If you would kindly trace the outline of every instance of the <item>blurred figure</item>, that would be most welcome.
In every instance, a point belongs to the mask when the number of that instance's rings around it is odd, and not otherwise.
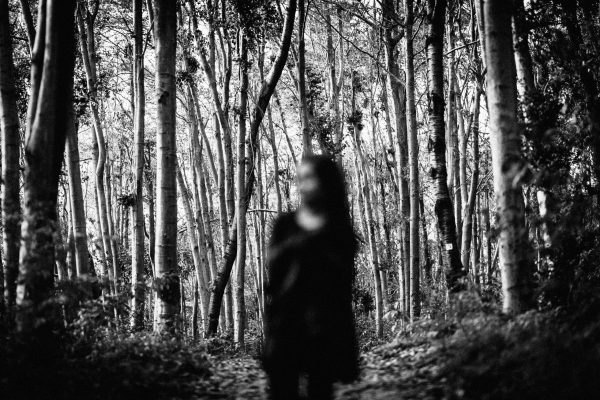
[[[348,208],[344,179],[341,171],[333,161],[323,156],[311,156],[304,159],[298,171],[298,181],[301,204],[297,211],[281,215],[275,222],[269,249],[265,345],[263,357],[263,364],[269,378],[271,398],[275,400],[292,400],[298,398],[299,376],[305,372],[308,377],[308,395],[310,399],[331,399],[333,381],[350,382],[358,377],[358,353],[352,309],[351,299],[356,243]]]

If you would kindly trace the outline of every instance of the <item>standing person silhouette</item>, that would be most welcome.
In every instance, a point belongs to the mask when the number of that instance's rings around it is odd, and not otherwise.
[[[298,171],[298,188],[302,203],[296,212],[282,214],[275,222],[269,248],[265,344],[263,356],[263,364],[269,378],[270,396],[273,400],[293,400],[298,398],[299,376],[305,372],[308,376],[308,397],[313,400],[332,398],[332,384],[336,381],[348,382],[356,379],[358,372],[358,353],[351,302],[352,286],[356,243],[348,208],[343,174],[336,164],[325,156],[309,156],[302,161]]]

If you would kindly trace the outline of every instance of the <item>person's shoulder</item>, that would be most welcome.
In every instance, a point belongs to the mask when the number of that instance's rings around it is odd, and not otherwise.
[[[296,221],[295,212],[286,212],[281,214],[277,217],[273,223],[272,232],[271,234],[272,242],[277,242],[286,236],[291,232],[293,232],[297,229],[297,225]]]

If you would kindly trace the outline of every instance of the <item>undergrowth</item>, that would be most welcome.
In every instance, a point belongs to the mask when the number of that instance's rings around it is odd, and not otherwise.
[[[4,337],[0,346],[0,393],[11,399],[123,399],[145,398],[162,399],[201,396],[210,389],[207,379],[210,374],[210,364],[204,348],[175,339],[144,333],[107,331],[86,337],[78,337],[65,333],[44,344],[43,349],[39,343],[23,342],[15,337]]]
[[[448,384],[446,396],[452,399],[480,399],[484,400],[507,399],[585,399],[600,398],[600,299],[597,294],[584,303],[543,312],[531,311],[515,317],[504,316],[498,311],[472,309],[464,314],[455,314],[445,322],[447,335],[442,335],[441,342],[446,361],[441,371]]]

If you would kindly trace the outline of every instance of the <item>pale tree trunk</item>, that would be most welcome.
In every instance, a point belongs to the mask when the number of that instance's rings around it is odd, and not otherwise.
[[[17,296],[17,330],[25,334],[50,334],[53,325],[59,321],[56,308],[49,301],[53,295],[54,243],[57,224],[57,210],[58,182],[61,169],[72,100],[74,65],[74,1],[41,0],[38,15],[38,28],[32,60],[39,74],[32,73],[32,94],[29,105],[28,113],[32,118],[28,127],[25,149],[24,204]]]
[[[470,251],[476,252],[475,242],[471,245],[473,226],[473,217],[475,210],[477,195],[479,172],[479,113],[481,88],[478,84],[474,97],[471,130],[471,134],[473,142],[473,164],[470,188],[467,202],[464,208],[464,217],[462,229],[461,261],[466,270],[469,271]],[[472,272],[475,273],[476,266],[474,263]],[[466,153],[467,147],[465,143],[463,150]],[[466,158],[466,154],[460,157]],[[463,161],[464,165],[467,162]]]
[[[492,157],[492,164],[497,211],[499,238],[499,262],[502,279],[503,311],[507,313],[520,313],[531,307],[531,273],[526,251],[526,231],[524,217],[524,204],[521,184],[519,177],[525,167],[520,150],[521,146],[520,132],[517,119],[515,70],[512,43],[512,37],[510,21],[512,13],[511,3],[498,0],[486,0],[484,6],[487,77],[487,94],[490,120]]]
[[[299,110],[301,126],[303,150],[302,155],[307,156],[313,154],[309,125],[309,115],[306,94],[305,69],[305,37],[306,15],[305,0],[298,0],[298,58],[297,65],[299,100]]]
[[[246,158],[245,154],[246,140],[246,120],[248,93],[248,54],[246,32],[243,28],[241,34],[240,53],[240,78],[241,82],[240,91],[240,106],[238,118],[239,121],[237,149],[238,158],[237,183],[236,210],[237,236],[237,258],[235,288],[235,310],[234,333],[234,341],[238,347],[244,346],[245,316],[244,285],[245,281],[246,241],[246,215],[247,207],[244,203],[245,185]]]
[[[375,242],[374,227],[372,216],[371,202],[368,194],[369,191],[364,174],[362,158],[359,155],[360,161],[355,160],[355,168],[357,175],[356,180],[357,184],[358,200],[360,215],[364,233],[367,237],[369,248],[369,258],[372,270],[372,275],[374,280],[375,300],[375,331],[378,338],[383,337],[383,294],[379,267],[377,250]],[[355,146],[358,146],[357,142],[355,140]]]
[[[216,259],[214,253],[214,245],[212,239],[212,233],[210,229],[210,219],[208,209],[209,208],[205,182],[205,175],[202,165],[202,151],[199,139],[199,130],[204,130],[202,121],[199,114],[194,93],[194,85],[190,85],[187,90],[188,98],[187,106],[188,118],[190,126],[191,152],[193,177],[192,182],[193,185],[197,211],[196,215],[198,238],[196,239],[202,259],[202,280],[200,280],[202,307],[203,327],[206,323],[206,311],[208,308],[208,288],[211,281],[216,276]],[[207,146],[207,152],[211,151]]]
[[[120,287],[121,271],[118,256],[119,253],[116,234],[114,226],[113,210],[112,195],[113,191],[112,186],[112,161],[107,156],[107,163],[105,177],[107,213],[109,233],[112,257],[113,272],[115,283],[115,287],[118,293]]]
[[[80,47],[86,75],[87,86],[94,133],[93,138],[94,145],[98,147],[98,153],[95,168],[95,177],[100,227],[100,235],[102,239],[104,253],[103,257],[105,260],[108,277],[114,290],[114,273],[115,269],[109,224],[104,177],[106,160],[106,147],[103,130],[98,111],[97,84],[97,76],[95,62],[96,59],[94,33],[93,27],[96,16],[98,3],[96,1],[94,11],[83,10],[82,3],[79,4],[78,9],[77,21],[80,37]]]
[[[405,0],[406,23],[405,27],[406,43],[405,53],[406,65],[407,120],[409,163],[410,187],[410,270],[411,281],[410,284],[411,288],[410,293],[410,317],[411,321],[420,316],[420,271],[419,254],[420,256],[419,229],[420,208],[419,199],[419,169],[418,161],[419,147],[416,120],[415,95],[414,67],[412,29],[414,20],[413,13],[413,0]]]
[[[400,79],[400,70],[397,60],[397,45],[402,37],[397,28],[398,15],[393,0],[385,0],[382,5],[382,10],[385,26],[384,34],[385,38],[386,62],[388,73],[388,82],[395,113],[395,126],[397,138],[396,143],[396,154],[400,200],[401,221],[400,225],[401,255],[401,268],[398,273],[404,275],[404,296],[407,300],[406,305],[409,312],[410,284],[410,201],[408,175],[408,152],[406,122],[406,97],[404,84]]]
[[[0,290],[0,307],[0,322],[5,306],[8,325],[12,325],[14,308],[16,301],[16,283],[19,265],[19,250],[21,215],[19,173],[19,151],[20,137],[17,104],[17,96],[15,86],[15,76],[11,35],[11,26],[9,18],[8,0],[0,0],[0,131],[2,135],[2,202],[3,241],[2,264],[0,268]],[[1,271],[3,267],[6,272],[4,278]]]
[[[279,215],[282,211],[282,199],[280,187],[279,170],[278,150],[277,147],[275,132],[272,119],[271,106],[269,106],[267,110],[267,114],[269,135],[269,143],[270,143],[273,156],[274,183],[274,187],[276,194],[276,210]]]
[[[77,276],[82,277],[90,272],[87,237],[87,230],[85,216],[85,204],[83,195],[80,166],[80,162],[78,138],[78,121],[75,112],[71,112],[71,119],[70,128],[67,134],[67,150],[66,154],[70,193],[72,229],[73,230]]]
[[[225,66],[226,72],[226,80],[223,90],[223,104],[221,101],[218,91],[214,68],[214,63],[212,57],[206,58],[206,52],[202,45],[202,34],[198,27],[198,23],[195,10],[195,0],[189,0],[192,17],[192,28],[194,32],[198,53],[204,74],[209,86],[213,101],[214,110],[220,125],[223,142],[223,149],[225,172],[225,193],[227,212],[229,221],[231,221],[234,213],[233,158],[231,143],[231,132],[227,112],[229,91],[227,83],[230,75],[229,66]],[[209,41],[209,53],[214,54],[214,40]]]
[[[147,227],[148,249],[151,266],[151,272],[154,277],[155,273],[155,200],[154,179],[152,169],[151,157],[149,150],[146,160],[146,166],[145,170],[146,180],[146,193],[148,200],[148,223]]]
[[[64,236],[62,230],[62,224],[60,216],[58,216],[57,229],[56,228],[55,238],[56,242],[55,249],[55,262],[57,274],[58,281],[66,281],[68,278],[68,270],[66,262],[67,256],[67,248],[64,240]]]
[[[353,137],[358,160],[356,167],[356,171],[358,175],[358,188],[363,199],[362,210],[365,222],[364,227],[368,239],[370,262],[374,279],[375,291],[375,329],[378,337],[383,337],[383,296],[380,271],[379,266],[379,258],[376,244],[377,238],[375,230],[375,223],[372,209],[373,203],[369,183],[372,182],[368,173],[366,162],[364,158],[359,135],[358,121],[353,122]],[[356,88],[354,84],[356,81],[355,72],[353,72],[353,81],[351,104],[352,115],[355,115],[356,107]]]
[[[223,150],[220,127],[218,123],[218,119],[215,113],[213,119],[213,123],[216,140],[218,173],[217,189],[217,193],[219,201],[219,218],[221,237],[221,256],[224,256],[225,244],[228,238],[228,228],[229,230],[225,194],[225,167],[223,155]]]
[[[156,49],[156,89],[157,111],[157,134],[156,138],[157,156],[156,183],[156,226],[155,263],[157,286],[157,317],[154,323],[154,332],[174,332],[178,331],[177,320],[180,313],[180,292],[177,259],[177,202],[176,179],[176,143],[175,139],[176,117],[176,85],[175,81],[176,47],[176,3],[169,0],[156,0],[154,4],[155,8],[154,33]]]
[[[180,189],[181,195],[188,233],[188,239],[190,246],[195,272],[195,277],[200,294],[200,305],[202,325],[204,326],[206,319],[208,307],[208,282],[207,265],[206,250],[202,247],[202,241],[199,241],[196,234],[196,228],[191,203],[191,196],[185,182],[179,166],[177,167],[177,182]]]
[[[280,102],[277,90],[274,90],[273,95],[276,104],[279,110],[282,127],[290,155],[291,156],[295,166],[299,165],[298,164],[297,158],[289,136],[286,123],[284,112]]]
[[[326,17],[327,49],[328,76],[329,80],[329,112],[330,116],[333,120],[334,133],[333,137],[334,149],[334,154],[338,165],[342,166],[342,128],[339,99],[343,78],[343,63],[339,73],[339,78],[337,77],[336,64],[337,63],[335,50],[333,46],[332,21],[331,17],[333,13],[333,6],[328,6]],[[338,52],[340,56],[340,60],[343,60],[342,22],[341,13],[341,8],[337,7],[338,19],[338,34],[340,38],[338,46]]]
[[[138,330],[143,328],[145,303],[144,250],[144,219],[143,206],[144,150],[145,118],[145,94],[144,71],[143,28],[142,0],[134,0],[133,8],[134,28],[134,93],[135,102],[134,115],[134,180],[135,200],[132,207],[131,220],[132,231],[131,250],[131,283],[132,287],[131,320],[131,329]]]
[[[461,290],[463,286],[460,280],[464,273],[457,244],[455,219],[453,207],[447,184],[446,157],[446,148],[444,128],[443,62],[443,49],[444,19],[446,8],[446,0],[427,0],[427,56],[429,80],[429,119],[433,136],[433,164],[431,174],[435,184],[435,210],[438,222],[442,249],[443,267],[446,279],[447,287],[450,292],[456,292]]]
[[[251,121],[249,138],[252,150],[250,154],[248,165],[253,165],[253,161],[257,147],[259,127],[276,85],[286,64],[290,46],[296,8],[296,0],[289,0],[281,40],[281,47],[270,71],[261,87]],[[208,336],[215,336],[217,329],[222,299],[237,254],[237,223],[231,229],[222,263],[222,267],[218,273],[218,277],[211,289],[209,319]],[[246,209],[252,195],[255,178],[255,169],[250,167],[245,181],[244,208]]]

